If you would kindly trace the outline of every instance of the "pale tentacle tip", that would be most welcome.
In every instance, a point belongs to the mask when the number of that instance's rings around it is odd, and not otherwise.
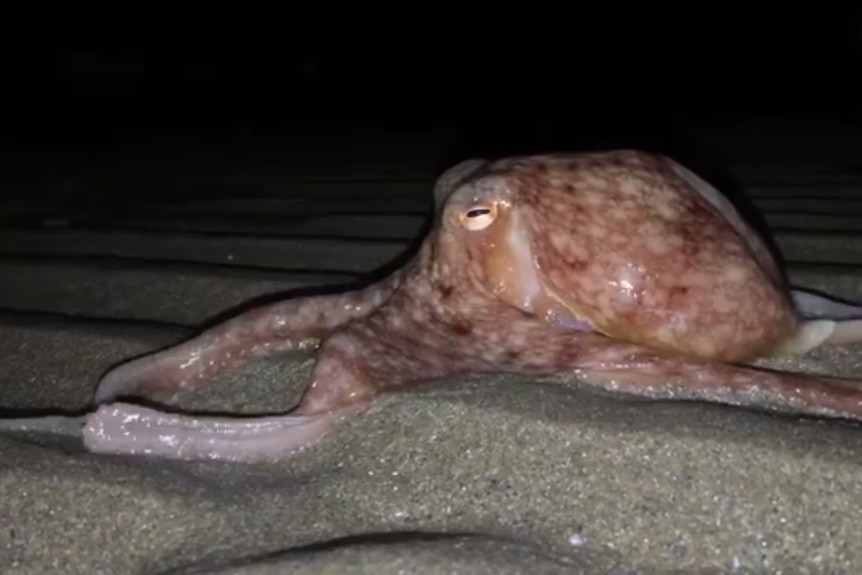
[[[831,320],[811,320],[803,322],[794,334],[773,351],[773,355],[790,355],[805,354],[827,342],[831,343],[834,337],[836,329],[836,322]]]
[[[326,433],[334,422],[359,409],[356,405],[317,415],[291,415],[239,418],[217,417],[201,417],[163,412],[143,406],[125,403],[115,403],[101,406],[85,419],[82,435],[86,448],[94,453],[112,454],[147,455],[179,460],[210,460],[254,462],[278,460],[301,450]]]
[[[94,402],[97,404],[103,404],[114,400],[122,395],[130,393],[133,387],[132,380],[127,373],[124,377],[124,372],[128,370],[126,365],[120,365],[106,372],[99,381],[94,393]]]
[[[823,345],[831,345],[850,344],[862,342],[862,319],[856,320],[843,320],[839,321],[822,319],[823,320],[811,320],[804,322],[793,336],[786,341],[776,350],[775,355],[803,354]]]

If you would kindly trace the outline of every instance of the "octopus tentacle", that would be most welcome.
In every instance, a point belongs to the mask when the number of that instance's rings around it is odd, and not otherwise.
[[[365,316],[383,303],[402,281],[403,273],[399,272],[378,283],[358,291],[285,300],[250,310],[175,346],[120,364],[102,376],[95,393],[95,403],[105,403],[124,395],[139,394],[170,396],[180,391],[193,388],[226,369],[235,366],[252,357],[272,352],[302,350],[317,346],[320,340],[347,322]]]
[[[552,347],[557,371],[569,366],[584,383],[610,391],[657,399],[701,400],[732,405],[759,407],[805,415],[862,420],[862,381],[858,380],[799,373],[773,371],[769,369],[704,361],[682,355],[662,354],[638,345],[604,339],[600,336],[557,334],[545,342]]]
[[[336,420],[365,411],[378,394],[403,382],[420,379],[442,368],[442,361],[432,353],[427,353],[424,359],[392,352],[387,346],[385,333],[379,340],[368,339],[367,327],[350,325],[326,340],[314,366],[311,381],[297,406],[285,415],[254,417],[218,417],[175,414],[127,403],[115,403],[101,407],[86,418],[83,430],[84,443],[91,451],[102,453],[156,456],[182,460],[264,461],[289,455],[307,446],[327,433]]]
[[[583,369],[584,382],[617,391],[649,397],[688,400],[701,400],[732,405],[756,407],[803,415],[862,420],[862,382],[849,379],[774,371],[766,369],[722,364],[703,364],[653,356],[630,364],[624,363],[599,369]]]
[[[245,462],[259,462],[287,456],[302,449],[326,433],[335,421],[365,408],[368,404],[360,402],[340,409],[312,416],[292,415],[241,418],[229,417],[201,417],[163,412],[139,405],[120,403],[102,406],[87,418],[83,430],[84,445],[92,452],[114,454],[145,455],[182,460],[215,460]]]

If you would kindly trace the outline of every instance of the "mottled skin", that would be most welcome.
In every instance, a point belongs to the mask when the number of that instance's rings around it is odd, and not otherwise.
[[[777,352],[802,352],[824,343],[862,340],[862,308],[787,289],[767,248],[718,192],[684,167],[662,156],[626,150],[588,154],[523,157],[490,162],[471,159],[441,175],[434,191],[437,210],[434,226],[412,262],[382,282],[356,292],[283,301],[245,313],[182,344],[121,365],[105,374],[95,394],[101,408],[89,417],[84,429],[85,444],[96,452],[139,453],[169,457],[255,460],[281,456],[302,447],[323,434],[336,418],[366,409],[375,397],[410,383],[462,372],[508,371],[532,374],[574,373],[590,385],[649,397],[700,398],[726,403],[755,405],[811,414],[862,419],[862,386],[855,381],[760,370],[738,364]],[[220,371],[254,354],[317,347],[313,376],[296,408],[284,416],[246,419],[191,418],[112,401],[121,396],[146,395],[164,398],[207,381]],[[804,319],[808,312],[830,315],[839,321]]]

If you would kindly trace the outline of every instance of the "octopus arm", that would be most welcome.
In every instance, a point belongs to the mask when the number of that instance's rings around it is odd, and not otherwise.
[[[145,455],[184,460],[200,459],[249,462],[264,461],[287,456],[311,444],[328,432],[336,420],[365,411],[378,395],[404,384],[447,372],[450,368],[433,349],[413,349],[399,340],[378,332],[383,326],[372,321],[351,323],[323,342],[308,384],[298,405],[286,414],[269,416],[225,417],[171,413],[123,402],[101,406],[85,419],[82,439],[89,450],[100,453]]]
[[[143,395],[168,399],[181,391],[194,388],[223,371],[253,357],[275,352],[302,350],[314,347],[337,328],[376,309],[392,292],[401,280],[401,273],[396,273],[382,282],[358,291],[285,300],[250,310],[177,345],[128,361],[113,368],[102,376],[95,393],[95,402],[101,404],[126,395]]]
[[[740,365],[702,361],[682,355],[662,354],[641,346],[604,339],[605,341],[586,346],[582,342],[573,346],[571,341],[559,341],[555,360],[557,369],[571,368],[584,383],[610,391],[657,399],[698,400],[775,410],[805,415],[862,420],[862,382],[856,380],[798,373],[782,372]]]
[[[113,454],[142,455],[181,460],[214,460],[244,462],[257,462],[277,459],[302,449],[327,432],[335,420],[367,407],[363,402],[321,414],[313,415],[283,415],[264,417],[203,417],[159,411],[143,406],[119,402],[102,406],[87,418],[83,430],[83,440],[86,447],[94,453]]]

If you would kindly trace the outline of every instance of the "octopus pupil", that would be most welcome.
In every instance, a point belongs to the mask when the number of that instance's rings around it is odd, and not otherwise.
[[[467,212],[467,217],[472,218],[476,217],[490,213],[490,210],[486,208],[475,208],[477,209],[472,209]]]

